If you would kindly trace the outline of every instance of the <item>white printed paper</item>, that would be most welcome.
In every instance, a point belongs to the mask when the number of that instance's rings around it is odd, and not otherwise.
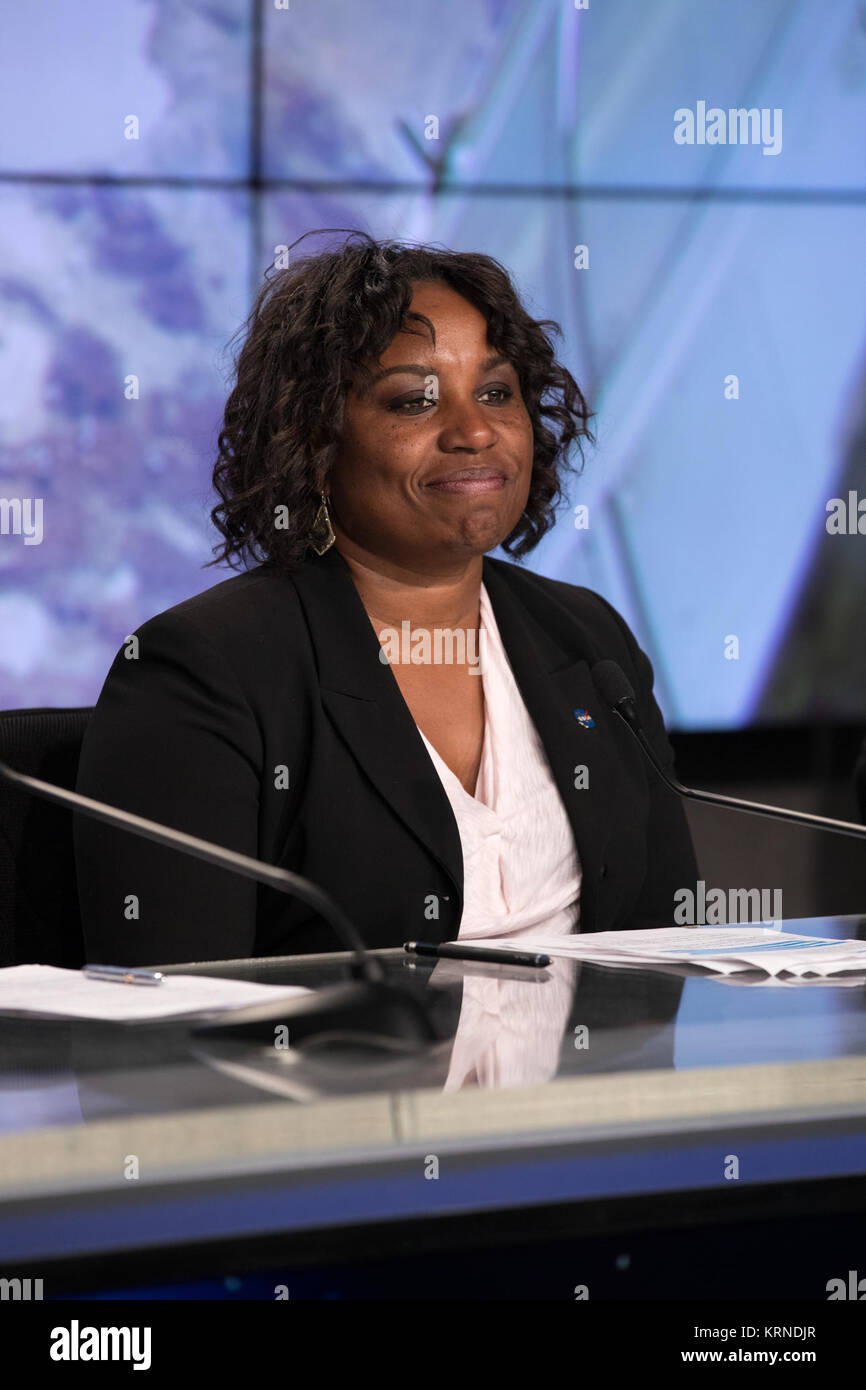
[[[536,952],[608,964],[695,964],[722,974],[758,969],[774,976],[786,973],[801,977],[823,978],[845,971],[857,970],[866,973],[866,941],[803,936],[760,927],[702,927],[628,930],[546,937],[534,934],[513,938],[486,938],[478,944],[495,949]]]
[[[152,986],[89,978],[80,971],[34,964],[0,968],[0,1013],[23,1013],[42,1016],[128,1022],[177,1018],[201,1014],[218,1014],[251,1005],[293,998],[309,991],[299,986],[279,986],[209,976],[165,975],[161,983]]]

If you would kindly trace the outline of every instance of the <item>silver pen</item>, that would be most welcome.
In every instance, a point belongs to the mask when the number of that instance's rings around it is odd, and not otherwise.
[[[150,986],[163,984],[164,976],[161,972],[138,968],[128,968],[95,964],[85,966],[82,973],[88,978],[111,981],[120,983]]]

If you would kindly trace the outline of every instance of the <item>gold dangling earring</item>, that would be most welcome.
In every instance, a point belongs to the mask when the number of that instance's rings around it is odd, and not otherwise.
[[[321,504],[316,516],[312,530],[311,545],[317,555],[322,556],[335,542],[335,534],[332,527],[327,505],[327,500],[323,492],[321,498]]]

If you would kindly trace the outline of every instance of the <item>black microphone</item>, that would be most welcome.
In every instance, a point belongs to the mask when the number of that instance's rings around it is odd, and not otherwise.
[[[409,992],[388,982],[381,962],[369,953],[356,927],[326,892],[300,875],[12,769],[0,761],[0,780],[19,786],[40,797],[162,845],[219,866],[297,898],[311,906],[328,922],[345,948],[354,955],[352,982],[312,992],[308,997],[250,1006],[194,1030],[228,1036],[272,1040],[274,1026],[281,1021],[288,1027],[290,1039],[334,1030],[380,1034],[420,1043],[435,1040],[436,1034],[422,1003]]]
[[[643,728],[637,710],[635,692],[620,666],[612,659],[604,659],[593,666],[591,674],[601,696],[626,726],[659,776],[672,791],[685,798],[822,829],[866,840],[866,825],[833,819],[814,814],[747,801],[717,793],[689,788],[678,781],[660,762]]]

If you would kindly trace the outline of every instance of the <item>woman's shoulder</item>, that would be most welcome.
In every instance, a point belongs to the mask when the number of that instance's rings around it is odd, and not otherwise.
[[[639,698],[651,696],[654,674],[652,664],[624,618],[606,598],[591,589],[540,575],[513,564],[488,557],[486,568],[489,589],[491,580],[505,585],[546,636],[574,658],[588,660],[591,666],[600,660],[612,660],[618,663],[634,686]],[[659,717],[656,710],[652,717]]]
[[[221,646],[243,643],[250,638],[260,641],[272,632],[289,633],[300,617],[297,595],[291,577],[264,564],[219,581],[207,588],[154,615],[143,624],[139,631],[169,630],[188,631],[193,630]]]
[[[199,625],[218,623],[238,616],[242,617],[263,607],[267,610],[291,605],[295,591],[290,577],[265,563],[219,581],[157,614],[154,618],[175,618]]]
[[[624,619],[609,601],[594,590],[539,574],[514,563],[488,557],[486,563],[509,587],[516,597],[524,602],[544,624],[546,618],[553,626],[563,612],[569,613],[583,625],[588,625],[615,636],[617,640],[634,639]]]
[[[179,677],[184,670],[211,684],[229,672],[248,695],[265,687],[283,689],[286,683],[296,684],[310,668],[309,639],[293,578],[265,564],[234,575],[150,617],[134,630],[142,662],[151,665],[155,673],[171,670]],[[120,663],[116,658],[112,674]]]

